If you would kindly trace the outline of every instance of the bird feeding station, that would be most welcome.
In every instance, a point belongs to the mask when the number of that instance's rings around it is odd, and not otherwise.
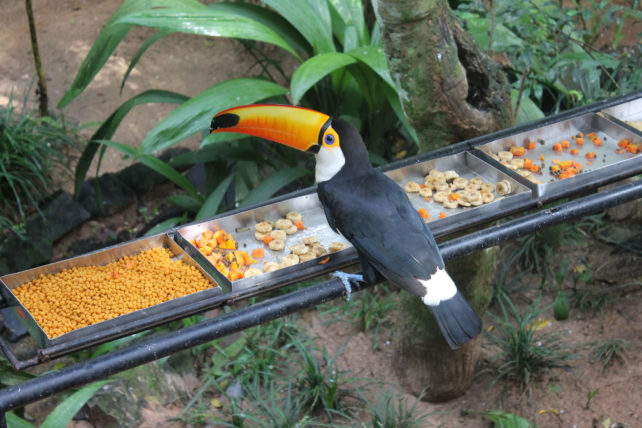
[[[359,265],[355,248],[329,226],[315,188],[309,188],[245,208],[108,248],[40,267],[0,277],[4,325],[28,332],[29,352],[19,354],[6,333],[0,338],[0,347],[16,369],[28,368],[73,352],[215,308],[268,293],[281,287]],[[599,191],[600,187],[642,173],[642,132],[637,127],[642,119],[642,92],[554,115],[530,124],[497,132],[385,166],[384,172],[407,192],[408,198],[436,237],[444,237],[455,232],[463,233],[475,226],[476,230],[439,245],[443,258],[449,259],[588,214],[642,197],[642,180]],[[124,349],[0,390],[0,413],[47,396],[112,374],[346,294],[342,282],[335,278],[282,296],[276,297],[174,332],[136,342]],[[118,283],[128,291],[126,276],[132,273],[142,275],[144,262],[136,256],[160,248],[169,262],[179,264],[203,281],[202,289],[189,289],[136,303],[103,319],[79,318],[84,321],[61,330],[44,324],[42,314],[54,308],[35,307],[17,290],[44,277],[90,270],[105,282]],[[569,201],[555,207],[530,214],[522,213],[562,199]],[[181,284],[181,273],[170,273],[156,281]],[[511,216],[519,218],[488,226],[492,222]],[[357,291],[369,284],[354,284]],[[112,266],[104,272],[98,268]]]

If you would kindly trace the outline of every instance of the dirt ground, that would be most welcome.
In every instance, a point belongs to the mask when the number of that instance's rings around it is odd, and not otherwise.
[[[572,372],[556,371],[550,376],[534,382],[529,395],[512,386],[493,385],[496,350],[485,340],[477,374],[469,391],[461,398],[439,405],[421,403],[418,412],[440,412],[427,419],[426,426],[462,427],[475,428],[489,426],[479,416],[465,416],[464,411],[502,410],[514,412],[535,421],[541,427],[571,427],[614,426],[604,422],[608,419],[615,426],[642,427],[642,324],[641,297],[640,292],[622,296],[603,311],[592,313],[573,312],[570,321],[556,322],[550,310],[542,315],[553,321],[546,329],[558,332],[577,355]],[[93,82],[63,113],[68,119],[80,124],[102,120],[130,96],[152,88],[161,88],[193,96],[214,84],[232,77],[243,77],[254,62],[236,42],[177,34],[165,38],[151,47],[131,74],[123,93],[119,94],[120,82],[132,56],[151,31],[134,28]],[[33,0],[43,65],[46,73],[50,99],[50,108],[54,108],[71,83],[80,64],[100,30],[101,26],[118,7],[121,1],[79,0],[55,1]],[[21,100],[35,75],[23,0],[2,0],[0,11],[0,106],[7,104],[12,91],[16,100]],[[332,356],[349,336],[353,336],[339,361],[341,367],[356,376],[365,376],[397,384],[391,365],[390,344],[384,344],[381,350],[371,351],[371,337],[349,325],[337,323],[328,326],[316,311],[310,311],[303,318],[320,344],[325,345]],[[164,105],[149,105],[136,107],[123,123],[114,137],[116,141],[137,145],[151,128],[174,107]],[[595,343],[610,338],[623,338],[632,345],[624,361],[604,370],[590,359],[589,351]],[[132,162],[110,149],[103,163],[102,172],[117,171]],[[582,255],[594,259],[595,267],[617,262],[619,256],[612,255],[603,260],[601,249],[586,249]],[[640,259],[631,259],[632,266],[639,267],[625,281],[640,281]],[[151,412],[147,426],[152,426],[152,416],[177,414],[174,406],[163,412]],[[195,137],[181,144],[194,149],[200,142]],[[587,406],[588,393],[600,390],[594,397]],[[96,128],[81,131],[87,137]],[[531,303],[526,294],[521,304]],[[616,265],[609,273],[619,272]],[[486,319],[485,328],[493,324]],[[601,248],[608,253],[613,248]]]

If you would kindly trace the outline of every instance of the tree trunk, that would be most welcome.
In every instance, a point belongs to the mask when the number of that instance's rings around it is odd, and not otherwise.
[[[446,0],[372,0],[382,28],[382,35],[390,72],[397,85],[404,110],[420,139],[420,152],[433,150],[437,148],[510,126],[511,120],[509,83],[499,67],[477,47],[474,40],[463,30]]]
[[[481,351],[481,341],[479,336],[454,352],[447,344],[430,312],[422,301],[409,293],[404,293],[399,307],[404,309],[398,311],[395,324],[394,358],[395,370],[403,384],[408,386],[416,396],[423,392],[425,400],[436,402],[448,401],[464,394],[471,384],[477,361]],[[464,256],[447,263],[446,268],[460,290],[479,314],[484,314],[492,298],[493,280],[496,264],[497,246],[476,253]]]
[[[474,42],[461,27],[446,0],[373,0],[375,11],[379,19],[389,68],[398,89],[404,110],[419,137],[421,152],[433,150],[443,146],[511,126],[510,85],[500,69]],[[445,342],[436,323],[423,303],[416,296],[404,296],[396,327],[395,368],[401,380],[416,394],[424,392],[424,399],[437,402],[453,399],[463,394],[470,387],[481,347],[480,338],[476,338],[457,351],[452,351]],[[495,268],[496,248],[459,258],[446,266],[461,291],[481,316],[486,312],[492,293],[492,284]]]

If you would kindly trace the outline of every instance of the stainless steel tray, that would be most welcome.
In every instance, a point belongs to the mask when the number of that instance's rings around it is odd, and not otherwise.
[[[267,287],[278,284],[280,279],[306,267],[316,266],[325,256],[275,271],[237,280],[231,281],[214,267],[189,241],[208,230],[214,231],[222,229],[231,234],[237,243],[238,249],[250,252],[255,248],[263,248],[265,256],[252,266],[261,269],[263,262],[278,262],[289,253],[288,247],[301,242],[303,237],[316,235],[321,243],[326,249],[331,242],[341,242],[346,244],[346,249],[329,255],[331,260],[323,266],[328,269],[351,257],[350,252],[354,250],[349,242],[339,234],[334,233],[328,224],[320,202],[317,195],[313,193],[234,214],[213,219],[203,222],[189,225],[178,229],[175,238],[178,243],[208,271],[223,287],[225,292],[237,291],[253,287]],[[275,221],[284,217],[289,211],[296,211],[300,213],[305,227],[302,231],[287,236],[285,249],[281,251],[272,251],[260,241],[256,240],[254,236],[255,231],[254,224],[264,221]]]
[[[642,142],[641,138],[629,130],[600,115],[592,113],[513,135],[475,147],[475,153],[483,159],[532,189],[537,197],[555,196],[593,184],[631,175],[642,171],[642,156],[629,153],[616,154],[617,143],[623,138],[627,138],[637,144]],[[512,146],[521,146],[530,141],[537,142],[535,150],[528,150],[524,156],[532,159],[541,165],[540,156],[544,156],[542,175],[537,177],[542,184],[532,182],[492,158],[489,154],[507,150]],[[577,175],[562,180],[554,177],[548,169],[555,158],[562,160],[576,160],[584,166],[583,171]],[[593,131],[604,142],[600,148],[586,138],[583,147],[576,146],[571,137],[581,132],[585,134]],[[568,150],[557,152],[553,150],[554,144],[566,139],[571,142],[570,148],[578,148],[580,153],[572,156]],[[586,152],[596,152],[596,157],[588,167]]]
[[[642,97],[623,103],[601,110],[601,112],[617,123],[627,127],[632,131],[641,136],[642,136]]]
[[[91,337],[95,332],[112,329],[115,333],[127,330],[127,326],[152,315],[161,314],[172,308],[182,306],[212,296],[220,295],[222,291],[211,277],[182,249],[166,234],[161,234],[143,238],[58,262],[16,273],[10,274],[0,277],[0,293],[5,300],[35,339],[39,346],[43,348],[86,337]],[[213,288],[177,298],[172,300],[95,324],[75,330],[54,338],[49,338],[29,312],[16,297],[11,290],[42,275],[54,274],[62,271],[67,268],[86,266],[106,265],[125,256],[133,256],[145,250],[160,247],[168,248],[177,258],[201,271],[212,284]]]
[[[476,219],[493,217],[502,213],[510,211],[531,199],[531,191],[508,175],[468,152],[464,152],[453,155],[430,160],[390,171],[385,173],[402,187],[411,180],[420,184],[424,183],[424,178],[431,169],[446,170],[455,170],[459,176],[468,179],[480,177],[485,181],[495,185],[501,180],[509,180],[512,190],[510,194],[500,197],[495,192],[495,201],[475,207],[460,207],[452,209],[444,208],[442,204],[432,201],[428,202],[422,197],[415,193],[407,193],[411,202],[418,210],[423,208],[427,210],[430,215],[429,227],[435,234],[440,228],[457,224],[472,226],[476,223]],[[439,220],[439,215],[442,211],[446,213],[446,217]]]

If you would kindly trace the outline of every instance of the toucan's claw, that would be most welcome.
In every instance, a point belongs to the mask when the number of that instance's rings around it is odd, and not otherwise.
[[[350,274],[340,271],[336,271],[332,273],[332,277],[333,276],[340,279],[345,287],[346,293],[346,301],[350,301],[351,294],[352,290],[351,286],[350,281],[363,282],[364,280],[363,275],[355,274]]]

